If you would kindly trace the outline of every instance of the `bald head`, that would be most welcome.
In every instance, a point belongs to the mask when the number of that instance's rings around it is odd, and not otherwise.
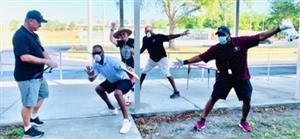
[[[152,32],[152,26],[149,25],[145,27],[145,33],[150,32]]]

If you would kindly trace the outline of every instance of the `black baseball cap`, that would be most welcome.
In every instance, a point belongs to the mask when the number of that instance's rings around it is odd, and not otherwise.
[[[26,15],[26,19],[34,19],[38,21],[40,23],[47,23],[48,21],[44,19],[40,12],[36,10],[30,10],[32,11],[28,11]]]
[[[218,26],[217,32],[214,34],[222,36],[227,34],[230,35],[230,31],[228,27],[224,26],[220,26],[219,28]]]

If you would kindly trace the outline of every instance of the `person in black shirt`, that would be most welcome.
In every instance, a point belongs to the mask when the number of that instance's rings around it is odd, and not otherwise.
[[[126,64],[127,68],[131,69],[134,68],[134,61],[133,57],[134,53],[134,39],[129,37],[132,33],[132,31],[128,29],[120,29],[116,32],[114,34],[114,32],[116,28],[116,23],[113,22],[111,25],[110,36],[110,41],[120,49],[121,61]],[[131,104],[132,102],[131,97],[132,93],[130,92],[128,92],[125,101],[125,103],[127,106]],[[133,87],[131,90],[133,91]]]
[[[128,66],[132,68],[134,68],[134,61],[133,57],[134,53],[134,39],[128,37],[132,34],[132,31],[128,29],[120,29],[116,32],[114,33],[115,28],[116,30],[116,24],[114,23],[112,23],[111,28],[110,37],[110,41],[117,47],[119,47],[120,51],[121,58],[122,62],[123,62]]]
[[[23,120],[24,128],[24,135],[32,137],[41,137],[44,133],[31,126],[31,124],[34,125],[39,126],[43,124],[43,122],[39,120],[37,114],[45,98],[47,98],[49,93],[48,86],[46,81],[43,77],[44,65],[46,65],[52,68],[56,68],[57,64],[51,60],[48,54],[42,46],[38,35],[33,32],[37,31],[41,27],[41,23],[45,23],[48,21],[43,18],[40,12],[35,10],[32,10],[27,13],[25,20],[24,25],[19,28],[15,33],[12,40],[13,44],[13,49],[15,57],[15,62],[14,77],[18,84],[19,89],[21,93],[21,98],[23,106],[21,112]]]
[[[152,28],[151,26],[146,26],[145,28],[145,32],[146,36],[143,38],[143,42],[142,47],[140,51],[140,55],[141,54],[147,49],[148,52],[150,57],[142,72],[140,80],[140,84],[142,87],[142,84],[146,76],[147,72],[148,72],[153,68],[158,65],[160,68],[162,72],[168,79],[173,88],[174,92],[170,97],[172,99],[177,98],[181,95],[180,94],[176,87],[175,82],[173,78],[170,73],[170,71],[168,65],[167,55],[165,49],[162,42],[166,42],[171,40],[188,34],[188,30],[187,30],[180,34],[169,35],[157,34],[153,33]]]

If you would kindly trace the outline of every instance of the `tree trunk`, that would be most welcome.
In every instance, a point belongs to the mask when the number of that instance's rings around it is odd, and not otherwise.
[[[175,29],[175,21],[173,19],[169,19],[169,26],[170,24],[169,29],[169,34],[173,34]],[[174,48],[175,47],[175,43],[174,40],[175,39],[169,41],[169,48]]]

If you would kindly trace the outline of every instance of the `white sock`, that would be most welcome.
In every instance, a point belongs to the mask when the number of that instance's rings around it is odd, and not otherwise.
[[[31,128],[31,125],[30,125],[27,127],[24,126],[24,128],[25,132]]]
[[[38,116],[37,112],[36,114],[32,114],[31,117],[33,119],[34,119],[38,117]]]

